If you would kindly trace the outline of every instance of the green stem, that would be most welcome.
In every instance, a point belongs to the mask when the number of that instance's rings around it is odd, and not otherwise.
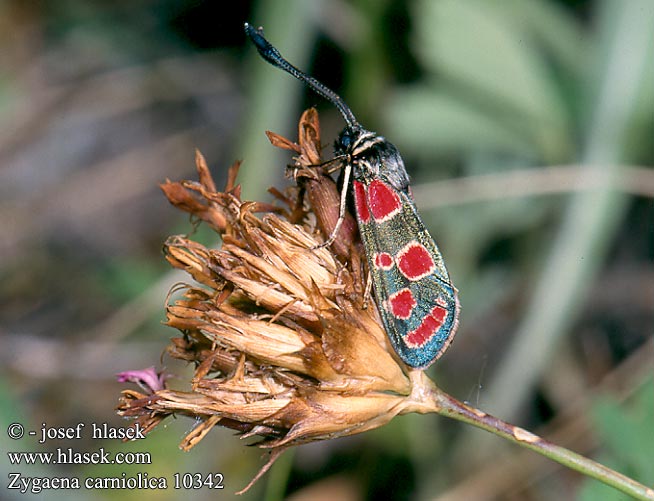
[[[529,449],[580,473],[596,479],[623,492],[639,500],[648,501],[654,501],[654,490],[624,475],[579,454],[545,440],[522,428],[513,425],[491,415],[462,403],[436,387],[425,375],[412,374],[414,385],[412,404],[410,411],[423,413],[436,412],[441,415],[467,423],[506,439],[516,444]]]

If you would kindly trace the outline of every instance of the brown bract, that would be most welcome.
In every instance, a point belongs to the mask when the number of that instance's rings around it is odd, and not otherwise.
[[[117,412],[132,417],[149,430],[170,414],[185,414],[202,422],[184,440],[181,448],[190,449],[216,424],[238,430],[246,437],[260,436],[257,446],[274,449],[269,462],[260,472],[257,479],[284,448],[303,443],[354,434],[383,425],[405,409],[412,389],[408,370],[393,353],[373,302],[364,298],[365,274],[354,221],[350,216],[332,248],[319,247],[337,223],[339,192],[320,164],[320,133],[315,110],[308,110],[301,119],[298,144],[268,132],[271,143],[294,151],[298,155],[291,172],[301,187],[277,194],[279,205],[242,201],[235,180],[239,165],[231,166],[225,191],[218,192],[201,153],[195,155],[200,182],[167,182],[161,187],[171,203],[213,227],[223,239],[220,249],[208,248],[184,236],[171,236],[164,245],[165,257],[173,267],[187,271],[197,284],[181,285],[172,291],[167,310],[167,324],[181,331],[167,349],[170,356],[194,363],[197,369],[187,392],[162,389],[147,394],[132,390],[123,391]]]

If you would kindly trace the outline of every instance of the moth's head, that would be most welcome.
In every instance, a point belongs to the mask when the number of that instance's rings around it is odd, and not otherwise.
[[[358,125],[353,126],[347,125],[341,132],[335,142],[334,148],[336,155],[348,154],[352,152],[358,140],[365,131],[362,127]]]

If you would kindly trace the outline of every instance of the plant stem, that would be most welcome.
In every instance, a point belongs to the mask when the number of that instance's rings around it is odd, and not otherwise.
[[[654,501],[654,489],[645,486],[624,475],[579,454],[545,440],[524,429],[513,425],[491,415],[462,403],[441,390],[420,371],[415,371],[411,376],[413,383],[412,402],[409,411],[422,413],[435,412],[441,415],[461,421],[490,432],[521,446],[532,450],[550,459],[590,477],[594,478],[627,494],[639,500]]]

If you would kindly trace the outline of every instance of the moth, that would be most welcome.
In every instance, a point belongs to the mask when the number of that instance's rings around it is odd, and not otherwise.
[[[458,326],[459,302],[439,249],[427,230],[418,212],[410,191],[409,180],[403,161],[397,148],[383,137],[362,127],[350,109],[337,94],[320,82],[289,63],[264,37],[262,28],[256,29],[246,22],[245,32],[265,60],[295,77],[334,105],[342,115],[346,124],[334,144],[335,158],[341,161],[343,182],[340,204],[340,216],[326,244],[332,243],[344,218],[348,196],[353,196],[355,213],[374,289],[374,297],[391,344],[398,355],[409,367],[426,368],[443,354],[451,342]]]

